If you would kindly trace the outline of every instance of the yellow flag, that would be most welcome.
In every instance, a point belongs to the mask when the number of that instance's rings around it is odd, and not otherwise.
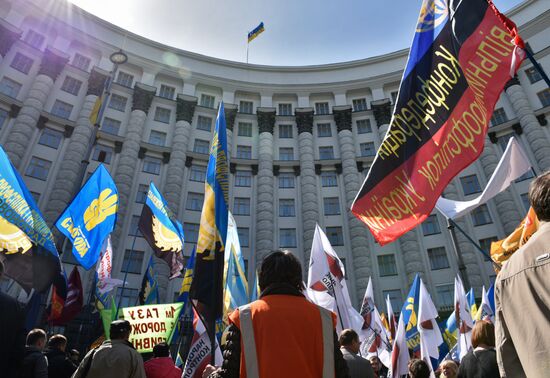
[[[491,256],[493,260],[501,265],[510,258],[510,256],[514,253],[529,240],[529,238],[539,229],[539,222],[533,208],[531,207],[523,221],[520,224],[509,236],[504,239],[491,243]]]
[[[92,125],[96,125],[98,122],[99,113],[102,105],[103,100],[103,96],[99,96],[96,101],[93,108],[91,113],[89,119]]]

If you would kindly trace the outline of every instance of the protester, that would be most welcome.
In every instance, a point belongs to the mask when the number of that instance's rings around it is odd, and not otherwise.
[[[57,334],[49,338],[48,344],[48,348],[45,354],[48,360],[48,373],[49,377],[62,378],[68,378],[72,376],[77,367],[69,358],[66,353],[67,340],[65,336]]]
[[[374,372],[374,376],[377,378],[386,378],[388,373],[388,369],[383,365],[378,357],[379,356],[374,355],[368,358],[370,362]]]
[[[128,340],[131,333],[131,324],[126,320],[114,320],[110,326],[110,335],[111,339],[105,341],[98,347],[89,351],[80,364],[76,372],[74,373],[73,378],[101,378],[105,377],[124,378],[146,378],[143,366],[143,359]]]
[[[33,329],[28,334],[26,340],[25,353],[21,369],[19,373],[19,378],[48,378],[48,362],[46,356],[42,353],[46,344],[47,337],[45,332],[41,329]]]
[[[429,378],[430,376],[430,370],[426,362],[422,360],[418,359],[412,359],[409,363],[409,372],[408,374],[409,378]]]
[[[80,361],[80,354],[78,350],[74,349],[73,349],[69,352],[69,356],[72,362],[77,366],[79,365]]]
[[[495,286],[497,358],[501,375],[508,377],[547,377],[550,371],[550,337],[547,337],[550,326],[550,256],[550,170],[532,181],[528,195],[530,203],[540,223],[538,231],[517,251],[507,261],[498,275]]]
[[[441,370],[440,378],[456,378],[457,376],[458,370],[458,366],[455,361],[449,360],[444,360],[440,365],[440,372]]]
[[[347,364],[351,378],[357,378],[364,377],[373,378],[375,377],[373,369],[370,362],[366,359],[358,355],[360,348],[360,343],[358,334],[353,329],[346,329],[341,332],[339,339],[340,347],[343,357]]]
[[[3,377],[9,378],[13,378],[17,377],[18,371],[23,359],[25,348],[25,337],[26,335],[24,322],[25,318],[24,312],[17,300],[6,294],[0,292],[0,333],[1,337],[0,346],[0,365]],[[4,263],[0,258],[0,281],[4,272]]]
[[[170,356],[170,350],[168,345],[164,342],[156,344],[153,348],[153,358],[145,362],[144,368],[147,378],[180,378],[182,375],[182,370],[175,366],[174,362]]]
[[[478,320],[475,324],[472,330],[471,340],[473,349],[466,354],[461,361],[458,373],[458,378],[499,378],[500,376],[496,359],[495,342],[495,335],[494,326],[491,322],[484,320]]]
[[[222,367],[216,369],[209,364],[203,373],[203,377],[218,378],[226,378],[243,376],[268,378],[293,377],[299,376],[305,378],[336,377],[348,377],[348,368],[340,350],[335,330],[336,318],[334,314],[311,303],[303,295],[302,269],[299,260],[289,251],[276,251],[264,258],[259,273],[260,299],[231,313],[229,317],[229,326],[226,332],[227,341],[224,346]],[[241,354],[241,341],[244,349]],[[257,369],[252,370],[254,362]]]

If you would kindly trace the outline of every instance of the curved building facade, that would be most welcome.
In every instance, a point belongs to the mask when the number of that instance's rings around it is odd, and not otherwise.
[[[316,66],[292,67],[259,66],[222,60],[175,49],[125,31],[61,0],[46,11],[39,0],[1,1],[0,7],[0,142],[36,198],[50,226],[54,223],[80,185],[79,174],[94,128],[88,117],[113,67],[108,57],[122,48],[129,60],[119,66],[87,170],[88,176],[102,160],[116,182],[120,197],[118,221],[113,237],[114,256],[113,275],[120,279],[128,269],[128,288],[124,293],[123,305],[134,305],[151,251],[136,229],[149,182],[154,182],[184,226],[186,237],[185,254],[189,256],[197,237],[204,190],[205,171],[218,102],[225,101],[230,157],[230,208],[236,220],[250,281],[256,264],[273,249],[286,248],[295,252],[306,271],[316,222],[321,225],[345,264],[352,302],[358,305],[372,276],[376,300],[382,307],[386,296],[390,296],[394,308],[400,309],[408,287],[416,272],[421,274],[440,309],[449,309],[453,302],[453,278],[458,272],[451,241],[444,218],[435,211],[425,223],[387,246],[377,246],[368,229],[351,215],[349,209],[387,129],[408,50],[356,61]],[[496,167],[508,139],[515,136],[527,152],[537,174],[550,168],[550,91],[527,59],[515,79],[510,81],[497,104],[482,156],[449,185],[444,195],[452,199],[469,199],[478,196]],[[487,204],[460,219],[459,225],[484,248],[513,231],[528,209],[526,194],[532,174],[528,174]],[[550,73],[550,6],[546,0],[527,0],[508,12],[541,65]],[[496,275],[490,263],[461,234],[457,235],[471,285],[479,292],[482,285],[489,286]],[[171,301],[181,285],[181,278],[168,282],[168,267],[158,260],[157,267],[162,300]],[[81,271],[86,292],[92,287],[93,272]],[[75,263],[69,252],[61,257],[68,266]],[[135,236],[135,252],[127,263]]]

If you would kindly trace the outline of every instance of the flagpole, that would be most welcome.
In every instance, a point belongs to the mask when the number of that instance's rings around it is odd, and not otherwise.
[[[120,294],[120,297],[118,302],[116,311],[115,316],[115,321],[118,317],[118,315],[121,302],[123,297],[124,291],[126,285],[128,272],[131,260],[132,255],[133,255],[135,244],[138,235],[134,235],[134,237],[128,258],[123,283]]]
[[[458,241],[456,234],[455,227],[456,223],[446,216],[447,224],[447,228],[449,231],[451,237],[453,248],[457,262],[459,273],[465,286],[469,288],[470,285],[466,270],[466,267],[464,263],[461,250]]]
[[[328,273],[331,275],[332,291],[334,296],[338,314],[338,316],[342,330],[346,329],[345,328],[343,324],[343,322],[340,310],[338,303],[335,287],[336,283],[337,284],[333,278],[332,277],[331,273]]]
[[[249,42],[247,42],[246,57],[246,62],[248,65],[249,57]]]

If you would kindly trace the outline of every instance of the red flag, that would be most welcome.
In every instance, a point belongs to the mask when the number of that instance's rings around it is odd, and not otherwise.
[[[67,288],[67,295],[63,305],[61,313],[56,317],[52,317],[53,314],[57,314],[59,309],[59,302],[53,303],[57,296],[54,286],[54,293],[52,296],[52,309],[48,321],[52,323],[52,325],[64,325],[73,319],[77,315],[79,314],[83,306],[83,292],[81,280],[78,268],[75,266],[69,277]]]

